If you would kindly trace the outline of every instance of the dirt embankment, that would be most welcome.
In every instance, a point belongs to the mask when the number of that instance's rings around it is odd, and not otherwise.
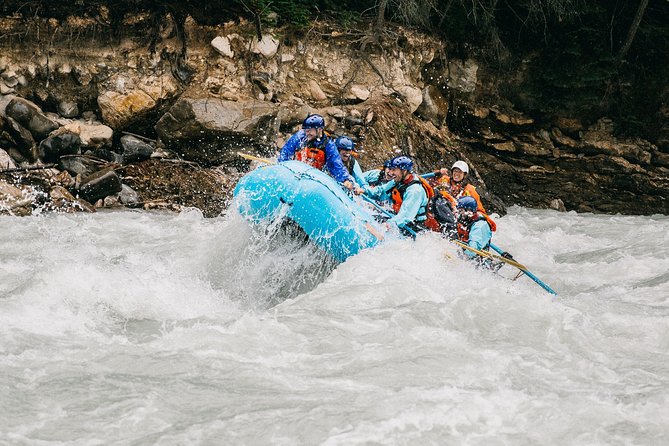
[[[135,5],[129,10],[114,9],[107,1],[87,2],[85,9],[43,8],[38,15],[26,15],[5,5],[0,23],[0,147],[15,169],[53,164],[47,179],[36,181],[16,180],[16,172],[4,180],[14,186],[42,187],[49,198],[57,184],[73,196],[99,206],[125,204],[140,206],[196,206],[213,216],[224,208],[235,180],[249,165],[234,154],[240,149],[267,156],[275,152],[308,113],[318,112],[326,117],[329,132],[353,136],[364,168],[374,168],[391,155],[404,152],[415,157],[420,172],[451,165],[456,159],[465,159],[472,165],[472,178],[491,209],[500,212],[510,204],[598,212],[669,213],[668,148],[665,143],[616,138],[615,123],[605,117],[588,123],[564,115],[546,119],[519,112],[513,102],[499,95],[500,81],[475,59],[448,59],[445,43],[401,27],[386,35],[382,45],[373,45],[364,33],[348,34],[327,23],[320,23],[310,32],[297,36],[280,29],[263,28],[259,39],[256,25],[238,18],[237,11],[220,9],[210,14],[188,13],[189,2]],[[32,118],[27,120],[15,102],[8,114],[7,107],[13,99],[28,100]],[[74,144],[65,147],[44,141],[64,133],[77,136],[62,138]],[[97,159],[99,163],[82,167],[63,160]],[[124,186],[138,194],[129,202],[119,195]],[[148,148],[126,138],[132,134],[142,136]],[[72,180],[50,180],[65,172]],[[521,66],[509,79],[525,76]]]

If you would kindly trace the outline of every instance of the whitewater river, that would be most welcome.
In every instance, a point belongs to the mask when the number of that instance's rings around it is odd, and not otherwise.
[[[453,256],[453,247],[435,237],[392,242],[354,257],[336,267],[315,249],[252,231],[237,214],[207,220],[194,210],[177,215],[127,211],[79,215],[52,215],[24,218],[0,217],[0,444],[265,445],[425,445],[669,445],[669,217],[600,216],[514,208],[498,222],[496,241],[560,294],[554,298],[526,277],[513,281],[473,269]]]

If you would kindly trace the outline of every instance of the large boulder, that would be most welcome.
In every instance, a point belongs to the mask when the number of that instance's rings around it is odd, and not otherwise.
[[[237,150],[251,146],[264,146],[273,141],[279,129],[280,120],[277,118],[278,106],[272,103],[252,100],[244,101],[227,101],[215,99],[200,99],[189,98],[180,100],[156,123],[155,130],[167,148],[174,151],[186,159],[200,162],[211,165],[233,161]]]
[[[174,77],[168,74],[157,76],[140,77],[131,72],[124,72],[113,76],[103,84],[102,88],[106,90],[99,95],[97,100],[104,122],[117,130],[141,119],[148,113],[152,111],[164,101],[174,97],[178,90],[178,85]]]
[[[23,98],[16,97],[7,104],[5,111],[6,115],[12,118],[24,127],[28,129],[34,137],[38,140],[45,138],[48,134],[59,127],[58,123],[46,116],[37,105]]]

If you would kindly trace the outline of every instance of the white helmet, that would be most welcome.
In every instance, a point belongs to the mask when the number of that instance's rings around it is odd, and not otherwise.
[[[469,168],[466,162],[462,161],[457,161],[452,165],[451,170],[452,170],[456,168],[460,169],[463,172],[467,174],[469,172]]]

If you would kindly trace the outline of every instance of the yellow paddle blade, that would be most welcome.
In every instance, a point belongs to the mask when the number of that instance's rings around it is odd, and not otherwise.
[[[264,158],[259,157],[242,152],[237,151],[237,155],[248,160],[253,161],[261,162],[267,164],[275,164],[276,162],[275,160]]]
[[[373,235],[377,240],[382,241],[384,240],[384,235],[381,233],[376,229],[369,223],[365,223],[365,227],[369,233]]]
[[[461,247],[477,254],[482,257],[498,260],[511,265],[523,271],[527,269],[525,266],[511,259],[494,254],[486,251],[482,251],[471,247],[464,243],[457,240],[451,240],[456,244]]]

